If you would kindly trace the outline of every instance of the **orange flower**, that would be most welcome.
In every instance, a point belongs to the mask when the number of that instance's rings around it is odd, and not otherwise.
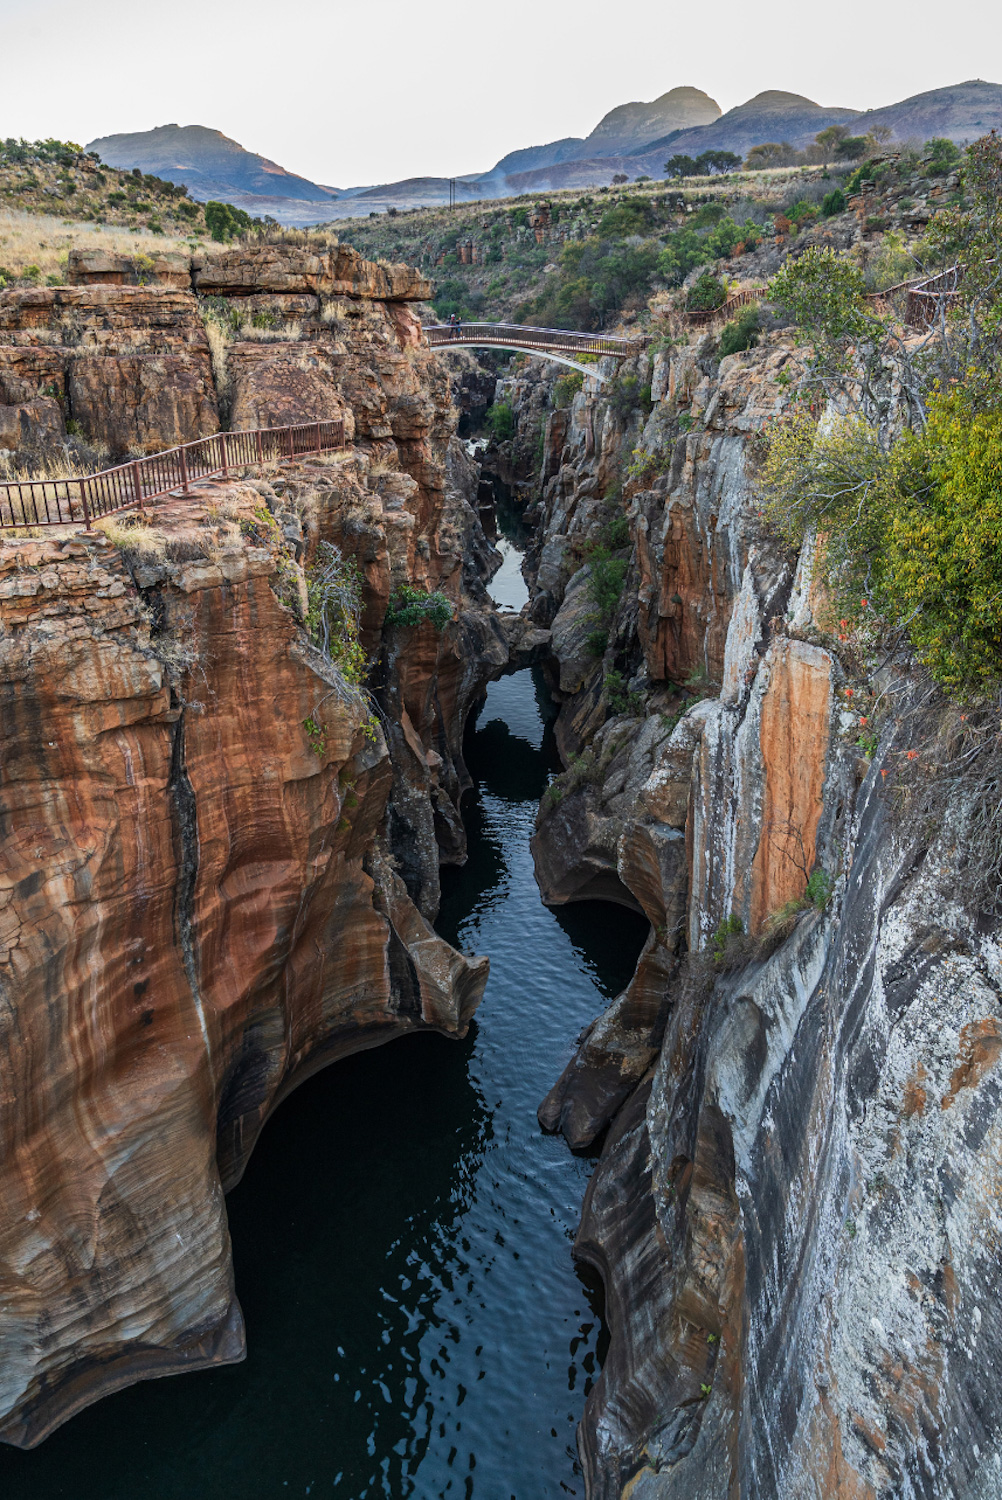
[[[848,621],[844,619],[839,621],[840,630],[841,628],[843,631],[848,629]]]
[[[867,724],[868,720],[866,716],[861,716],[859,722],[861,726],[865,726]]]
[[[909,750],[907,753],[907,759],[912,760],[918,758],[918,752],[914,750]]]
[[[868,602],[866,598],[861,599],[861,607],[865,609],[868,605]]]
[[[886,778],[886,777],[888,773],[886,769],[882,769],[881,774],[882,778]]]
[[[854,694],[854,690],[851,688],[846,688],[845,693],[846,697],[851,699]]]

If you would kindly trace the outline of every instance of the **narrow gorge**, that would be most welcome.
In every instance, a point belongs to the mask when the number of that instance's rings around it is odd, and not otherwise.
[[[922,768],[957,725],[929,697],[903,644],[871,656],[829,629],[814,532],[797,551],[764,514],[762,431],[786,412],[806,354],[779,318],[750,348],[722,355],[718,330],[672,330],[580,378],[520,355],[500,369],[429,349],[418,311],[432,291],[420,273],[303,236],[156,259],[72,254],[65,285],[0,291],[0,430],[12,451],[141,454],[223,430],[342,418],[346,449],[216,477],[95,526],[7,531],[0,549],[3,720],[0,1030],[0,1479],[11,1498],[188,1496],[193,1465],[205,1496],[321,1495],[620,1500],[987,1500],[1002,1493],[1002,1411],[992,1375],[1002,1333],[996,1288],[1002,1217],[1002,968],[997,901],[979,886],[970,829],[978,811],[962,779],[930,802]],[[487,407],[509,413],[488,443],[458,436]]]

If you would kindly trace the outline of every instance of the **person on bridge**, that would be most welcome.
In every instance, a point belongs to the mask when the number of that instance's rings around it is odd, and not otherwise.
[[[450,338],[453,339],[458,337],[459,325],[457,315],[454,313],[450,315],[449,323],[450,333]]]

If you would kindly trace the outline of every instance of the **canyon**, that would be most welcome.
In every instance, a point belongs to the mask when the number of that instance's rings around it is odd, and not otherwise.
[[[443,1034],[463,1046],[494,960],[460,953],[433,925],[468,854],[469,726],[486,694],[514,719],[527,710],[506,688],[544,673],[560,773],[538,787],[531,850],[539,890],[551,913],[621,910],[623,930],[646,933],[633,975],[592,1018],[543,1005],[566,1064],[538,1103],[541,1127],[594,1159],[573,1254],[602,1276],[611,1342],[578,1431],[582,1484],[591,1498],[993,1497],[1002,1486],[998,1404],[988,1379],[1002,1336],[994,1284],[1000,1231],[1002,971],[997,914],[974,901],[961,792],[932,820],[918,815],[908,757],[919,732],[916,677],[900,654],[870,674],[821,628],[812,544],[795,556],[765,523],[755,485],[758,433],[785,408],[800,354],[783,327],[724,359],[713,331],[643,348],[607,391],[583,387],[560,405],[550,375],[518,361],[493,392],[514,413],[515,439],[488,452],[482,472],[521,501],[528,600],[499,610],[487,589],[501,562],[477,465],[460,439],[448,368],[425,345],[415,307],[430,290],[418,273],[334,247],[269,245],[145,264],[74,256],[67,286],[0,292],[0,430],[26,455],[60,439],[71,421],[94,450],[148,451],[216,429],[343,416],[352,443],[345,453],[211,482],[103,531],[7,538],[0,553],[4,712],[3,1013],[0,1437],[29,1448],[89,1402],[137,1379],[238,1360],[246,1350],[225,1206],[272,1111],[316,1070],[408,1034]],[[311,579],[324,545],[357,565],[369,692],[345,677],[310,635]],[[449,622],[394,623],[404,589],[446,597]],[[596,577],[612,558],[623,585],[596,632]],[[534,1035],[507,1035],[508,1050],[532,1050]]]

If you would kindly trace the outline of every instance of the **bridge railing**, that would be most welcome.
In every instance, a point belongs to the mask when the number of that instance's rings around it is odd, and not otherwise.
[[[246,467],[344,448],[344,422],[340,419],[270,428],[223,432],[89,475],[53,480],[19,480],[0,482],[0,529],[84,523],[88,528],[94,520],[136,506],[178,490],[187,495],[193,482]]]
[[[635,341],[611,335],[584,333],[503,323],[465,322],[459,325],[424,325],[424,331],[432,347],[442,347],[454,342],[473,342],[551,351],[556,350],[571,353],[587,353],[625,358],[634,353],[637,347]]]

